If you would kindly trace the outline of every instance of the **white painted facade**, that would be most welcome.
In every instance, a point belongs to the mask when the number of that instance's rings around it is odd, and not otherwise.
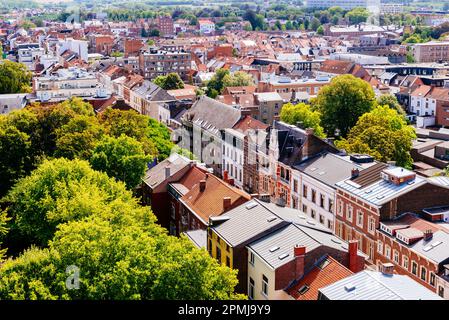
[[[299,172],[300,182],[298,187],[299,197],[299,210],[300,210],[323,226],[334,232],[335,224],[335,214],[336,190],[301,172]]]
[[[428,96],[429,95],[423,95],[420,94],[416,95],[411,95],[410,104],[410,110],[412,113],[416,113],[417,116],[434,116],[436,113],[436,99],[434,99]]]
[[[264,260],[259,257],[258,255],[248,248],[248,286],[247,293],[250,300],[282,300],[293,299],[283,290],[275,290],[275,270],[266,264]]]
[[[237,130],[231,129],[225,129],[225,138],[223,142],[223,151],[222,149],[223,159],[222,174],[227,170],[229,178],[234,179],[235,186],[241,189],[243,188],[243,181],[244,159],[244,139],[245,135]]]

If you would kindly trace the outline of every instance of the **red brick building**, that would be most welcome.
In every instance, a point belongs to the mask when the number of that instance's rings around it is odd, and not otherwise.
[[[413,172],[397,167],[391,167],[381,162],[363,171],[354,170],[350,179],[337,183],[336,208],[336,235],[347,241],[357,240],[360,248],[369,258],[369,262],[379,266],[383,263],[394,263],[394,272],[408,275],[435,292],[444,294],[444,285],[436,286],[438,281],[448,282],[444,278],[444,263],[449,262],[449,228],[441,229],[436,224],[418,218],[418,214],[424,216],[425,208],[448,206],[449,189],[418,176]],[[434,243],[441,241],[441,247],[433,251],[431,240],[434,234],[438,236]],[[442,249],[448,251],[436,257],[428,258]]]
[[[90,52],[95,53],[103,54],[104,55],[110,55],[114,46],[114,37],[111,35],[101,35],[95,34],[97,35],[92,35],[90,38]]]
[[[144,44],[143,44],[142,40],[138,39],[125,39],[124,42],[124,55],[125,57],[134,56],[139,56],[140,51],[142,48]]]
[[[174,24],[173,19],[169,16],[161,16],[156,19],[156,24],[161,36],[169,36],[174,35]]]

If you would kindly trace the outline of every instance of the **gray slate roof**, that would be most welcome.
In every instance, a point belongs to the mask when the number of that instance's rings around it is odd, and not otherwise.
[[[207,130],[232,128],[241,118],[241,111],[228,105],[205,96],[201,96],[183,116],[183,119],[196,124]]]
[[[322,183],[335,188],[335,184],[351,176],[351,169],[356,168],[362,170],[362,167],[353,162],[347,160],[339,156],[335,155],[331,153],[325,153],[314,158],[307,160],[299,165],[294,168],[321,182]]]
[[[241,244],[245,244],[256,236],[262,233],[279,228],[288,224],[288,223],[262,205],[262,201],[254,199],[233,209],[223,214],[230,219],[212,228],[218,235],[232,246],[235,247]],[[267,220],[272,217],[276,217],[276,219],[272,221]]]
[[[145,175],[142,180],[146,184],[154,190],[158,185],[167,180],[165,168],[168,167],[170,168],[170,176],[172,176],[177,172],[189,165],[190,161],[189,159],[178,154],[174,153],[151,169],[146,171]]]
[[[249,244],[248,247],[254,252],[274,269],[279,267],[290,261],[294,260],[294,249],[295,245],[304,245],[307,253],[323,245],[328,247],[347,252],[348,248],[348,245],[330,233],[324,230],[315,229],[313,226],[296,224],[292,223],[287,226]],[[280,248],[272,252],[269,250],[272,248]]]
[[[421,255],[428,258],[437,263],[444,263],[449,261],[449,234],[442,231],[438,231],[433,234],[433,238],[429,241],[425,241],[424,238],[408,247],[418,252]]]
[[[365,270],[336,282],[319,290],[323,294],[330,300],[441,300],[443,299],[425,287],[421,285],[407,276],[395,274],[393,275],[385,275],[379,272]],[[354,290],[348,290],[351,286]]]
[[[366,201],[377,206],[380,206],[397,197],[402,194],[417,188],[425,184],[426,184],[426,179],[417,175],[415,179],[409,183],[404,183],[400,185],[396,185],[383,179],[379,175],[379,179],[375,182],[364,187],[357,187],[356,185],[352,184],[350,180],[345,180],[338,183],[335,185]]]
[[[174,101],[177,99],[167,93],[167,91],[158,86],[152,82],[147,80],[145,80],[142,84],[142,85],[134,89],[133,90],[138,94],[147,98],[148,101]]]
[[[195,246],[199,248],[207,248],[207,230],[198,229],[196,230],[187,231],[184,233]]]

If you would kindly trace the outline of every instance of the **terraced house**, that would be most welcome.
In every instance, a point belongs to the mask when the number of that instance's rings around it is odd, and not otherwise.
[[[449,242],[447,238],[449,231],[444,221],[448,218],[446,213],[447,201],[449,197],[449,183],[444,179],[427,179],[417,176],[414,172],[401,168],[379,163],[371,167],[360,171],[354,170],[351,178],[337,183],[337,194],[336,235],[345,240],[357,240],[362,251],[366,253],[370,262],[375,264],[379,267],[385,262],[393,263],[395,272],[407,275],[443,296],[447,296],[447,265],[449,254]]]

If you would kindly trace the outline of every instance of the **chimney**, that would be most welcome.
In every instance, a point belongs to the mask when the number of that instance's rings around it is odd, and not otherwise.
[[[232,186],[234,186],[234,178],[229,178],[227,182],[229,184]]]
[[[350,240],[348,245],[349,263],[349,269],[353,272],[355,273],[359,271],[358,269],[357,262],[358,257],[357,253],[358,245],[358,241],[356,240]]]
[[[204,192],[204,191],[206,187],[206,180],[201,180],[200,183],[200,192]]]
[[[424,231],[424,240],[427,241],[431,240],[433,237],[433,231],[430,229],[428,229]]]
[[[354,167],[351,171],[351,179],[357,178],[358,177],[360,173],[359,169],[355,168]]]
[[[225,212],[229,210],[231,206],[231,198],[229,197],[224,197],[223,200],[223,212]]]
[[[394,265],[391,263],[383,263],[381,267],[381,271],[383,275],[389,275],[389,276],[393,275]]]
[[[307,128],[306,130],[306,134],[309,135],[307,136],[314,135],[314,129],[312,128]]]
[[[295,277],[296,279],[300,279],[304,274],[304,262],[305,258],[306,248],[304,245],[295,245],[294,249],[295,265]]]
[[[170,172],[171,174],[170,167],[165,167],[165,177],[166,179],[170,177]]]
[[[227,170],[226,169],[223,173],[223,180],[226,182],[228,182],[229,178],[229,175]]]

